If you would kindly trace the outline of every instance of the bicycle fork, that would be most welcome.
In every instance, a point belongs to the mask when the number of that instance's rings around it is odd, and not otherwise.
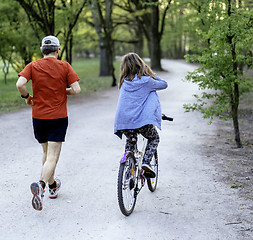
[[[145,178],[143,174],[144,172],[141,167],[141,165],[142,155],[138,152],[134,154],[134,153],[130,151],[126,151],[120,161],[120,164],[126,163],[128,157],[132,157],[134,159],[136,171],[132,168],[131,170],[132,178],[129,185],[130,189],[133,189],[134,187],[134,197],[136,197],[139,193],[145,184]],[[140,183],[140,188],[139,185],[139,181]],[[134,156],[137,155],[136,157]],[[137,161],[136,159],[137,157]]]
[[[135,153],[136,157],[137,160],[135,166],[137,170],[138,168],[137,174],[137,178],[135,190],[135,195],[136,197],[144,186],[145,185],[145,181],[144,172],[142,168],[142,154],[141,152],[137,152]],[[139,188],[139,184],[140,182],[140,186]]]
[[[141,169],[138,174],[138,178],[136,182],[136,186],[134,190],[135,194],[135,198],[136,197],[144,186],[145,184],[145,178],[143,174],[143,170]],[[139,180],[141,183],[140,189],[139,186]]]

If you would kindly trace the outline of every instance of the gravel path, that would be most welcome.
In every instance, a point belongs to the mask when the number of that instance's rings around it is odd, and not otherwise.
[[[198,113],[185,113],[182,107],[183,103],[194,101],[192,95],[197,89],[195,85],[181,81],[187,72],[194,70],[194,65],[185,64],[181,61],[163,60],[163,68],[169,71],[158,74],[170,84],[168,89],[159,92],[163,112],[175,118],[173,123],[163,122],[163,129],[160,133],[159,157],[160,165],[158,188],[154,193],[149,192],[146,186],[138,196],[134,212],[130,217],[123,216],[118,208],[116,186],[119,161],[124,149],[124,141],[113,135],[113,124],[118,95],[118,89],[113,89],[83,97],[71,98],[68,105],[69,115],[69,127],[67,135],[67,141],[64,143],[56,173],[62,181],[62,187],[57,199],[53,200],[49,199],[47,193],[44,200],[44,209],[40,212],[35,211],[30,204],[32,196],[29,188],[31,183],[38,180],[40,173],[42,150],[33,137],[31,119],[31,109],[27,108],[0,116],[0,187],[1,191],[0,204],[0,240],[17,239],[61,239],[65,240],[82,239],[109,240],[113,239],[126,240],[132,239],[173,240],[253,240],[252,230],[253,212],[249,210],[250,201],[240,198],[236,189],[232,189],[224,183],[217,180],[220,173],[210,159],[203,155],[203,150],[209,146],[208,138],[217,130],[216,125],[208,125]]]

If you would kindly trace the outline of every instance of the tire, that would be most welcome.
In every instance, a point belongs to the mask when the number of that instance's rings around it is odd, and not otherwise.
[[[152,167],[156,174],[156,177],[154,178],[147,178],[147,182],[149,190],[152,192],[154,192],[156,190],[158,179],[158,155],[156,150],[153,157],[150,163]]]
[[[137,179],[136,176],[136,170],[135,161],[132,155],[130,154],[126,157],[126,162],[120,164],[118,176],[118,201],[121,212],[126,216],[129,216],[133,211],[135,206],[137,195],[135,189]]]

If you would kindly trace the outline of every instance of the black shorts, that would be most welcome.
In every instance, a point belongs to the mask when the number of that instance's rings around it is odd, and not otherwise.
[[[64,118],[54,119],[39,119],[33,118],[33,125],[35,138],[37,139],[39,143],[44,143],[49,141],[60,142],[64,142],[65,140],[66,131],[68,126],[68,117]]]

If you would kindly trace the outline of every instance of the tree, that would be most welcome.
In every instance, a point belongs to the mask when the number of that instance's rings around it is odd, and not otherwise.
[[[112,76],[113,80],[112,82],[112,86],[116,86],[116,78],[114,73],[113,58],[113,42],[112,35],[113,29],[112,18],[113,0],[105,0],[104,4],[102,4],[102,2],[98,0],[91,0],[90,3],[90,7],[92,12],[93,22],[89,22],[95,29],[97,33],[99,38],[100,58],[100,72],[99,76]]]
[[[65,0],[61,0],[62,6],[57,8],[62,10],[61,11],[60,13],[59,13],[61,17],[59,17],[64,24],[63,25],[63,30],[61,30],[61,24],[59,30],[58,34],[57,35],[63,32],[63,36],[64,42],[62,50],[59,57],[61,60],[65,52],[66,59],[71,65],[72,61],[72,53],[74,37],[73,30],[74,28],[77,24],[81,14],[87,2],[87,0],[79,1],[75,1],[75,5],[72,0],[69,1]]]
[[[172,0],[163,1],[153,0],[132,0],[128,1],[124,1],[117,5],[120,7],[129,13],[129,14],[134,16],[136,20],[136,24],[138,32],[137,36],[141,34],[144,34],[147,40],[148,44],[149,55],[151,60],[151,68],[158,71],[162,70],[161,63],[161,42],[164,31],[166,15],[170,7]],[[139,39],[142,41],[142,38]]]
[[[4,35],[2,31],[0,34],[1,44],[2,45],[0,49],[0,59],[1,59],[3,64],[2,71],[4,75],[4,83],[7,84],[7,76],[9,72],[9,68],[11,63],[12,57],[12,49],[10,45],[9,46],[8,38],[5,38],[7,37],[2,35]]]
[[[174,1],[170,8],[170,13],[168,17],[166,17],[165,28],[161,44],[162,52],[163,57],[168,58],[180,59],[184,58],[184,57],[186,53],[186,47],[187,41],[190,37],[190,31],[187,35],[187,29],[189,32],[190,27],[189,24],[190,20],[188,14],[186,14],[188,10],[187,5],[181,0],[176,1],[174,0]]]
[[[166,2],[161,2],[157,0],[149,0],[150,6],[150,13],[148,13],[148,17],[144,23],[146,27],[146,31],[145,31],[148,42],[150,56],[151,62],[151,68],[155,70],[162,70],[161,63],[161,41],[163,34],[164,30],[165,18],[168,10],[172,1],[173,0],[169,0]],[[160,13],[162,8],[164,8],[164,12]],[[160,14],[161,16],[161,22],[160,19]]]
[[[240,69],[240,65],[248,65],[252,68],[252,58],[250,53],[253,37],[253,12],[241,7],[235,1],[229,0],[226,1],[208,0],[208,8],[205,8],[205,13],[212,21],[201,25],[206,26],[208,24],[209,28],[197,29],[200,39],[200,47],[196,50],[201,54],[190,54],[185,57],[188,61],[200,63],[200,67],[187,75],[186,79],[198,84],[199,88],[203,90],[202,96],[194,95],[197,99],[197,103],[184,105],[186,111],[194,110],[198,110],[202,112],[204,118],[209,118],[212,120],[214,116],[218,116],[223,119],[232,118],[233,122],[235,141],[238,148],[242,146],[240,136],[238,114],[239,99],[241,93],[251,84]],[[202,16],[205,14],[201,11]]]
[[[25,17],[25,14],[16,1],[2,0],[0,4],[0,37],[1,41],[0,56],[4,64],[4,68],[3,70],[5,78],[5,81],[7,81],[7,75],[9,71],[9,66],[11,65],[18,72],[22,70],[24,66],[32,60],[33,54],[40,52],[36,48],[36,39],[33,38],[32,30]]]
[[[1,42],[0,55],[0,59],[2,60],[3,66],[2,71],[4,75],[4,79],[5,85],[7,82],[7,76],[9,72],[9,66],[11,61],[12,51],[12,47],[9,43],[10,38],[9,37],[9,20],[7,16],[7,15],[4,14],[8,8],[8,4],[7,6],[5,2],[2,2],[0,6],[0,30],[1,28],[0,35]]]
[[[56,0],[37,0],[33,1],[25,0],[16,0],[24,10],[26,13],[35,34],[39,41],[41,40],[40,36],[41,32],[45,35],[54,35],[55,31],[55,8],[56,8],[55,4]]]
[[[87,1],[86,0],[74,1],[63,0],[59,1],[53,0],[37,0],[33,1],[27,0],[16,0],[25,11],[33,30],[35,35],[40,43],[42,36],[49,35],[53,35],[57,36],[62,33],[63,37],[63,45],[62,50],[59,56],[60,60],[62,58],[64,53],[66,52],[66,60],[71,63],[72,59],[72,50],[73,36],[72,32],[85,5]],[[63,20],[56,26],[56,10],[60,16],[64,16]],[[58,5],[56,4],[61,3]]]
[[[149,55],[151,60],[151,68],[158,71],[162,70],[161,63],[161,42],[164,31],[165,23],[165,18],[168,11],[170,7],[172,0],[165,1],[151,0],[133,0],[133,1],[138,7],[140,9],[144,7],[146,9],[146,13],[140,16],[140,17],[145,36],[148,42]],[[136,4],[142,4],[139,6]]]

